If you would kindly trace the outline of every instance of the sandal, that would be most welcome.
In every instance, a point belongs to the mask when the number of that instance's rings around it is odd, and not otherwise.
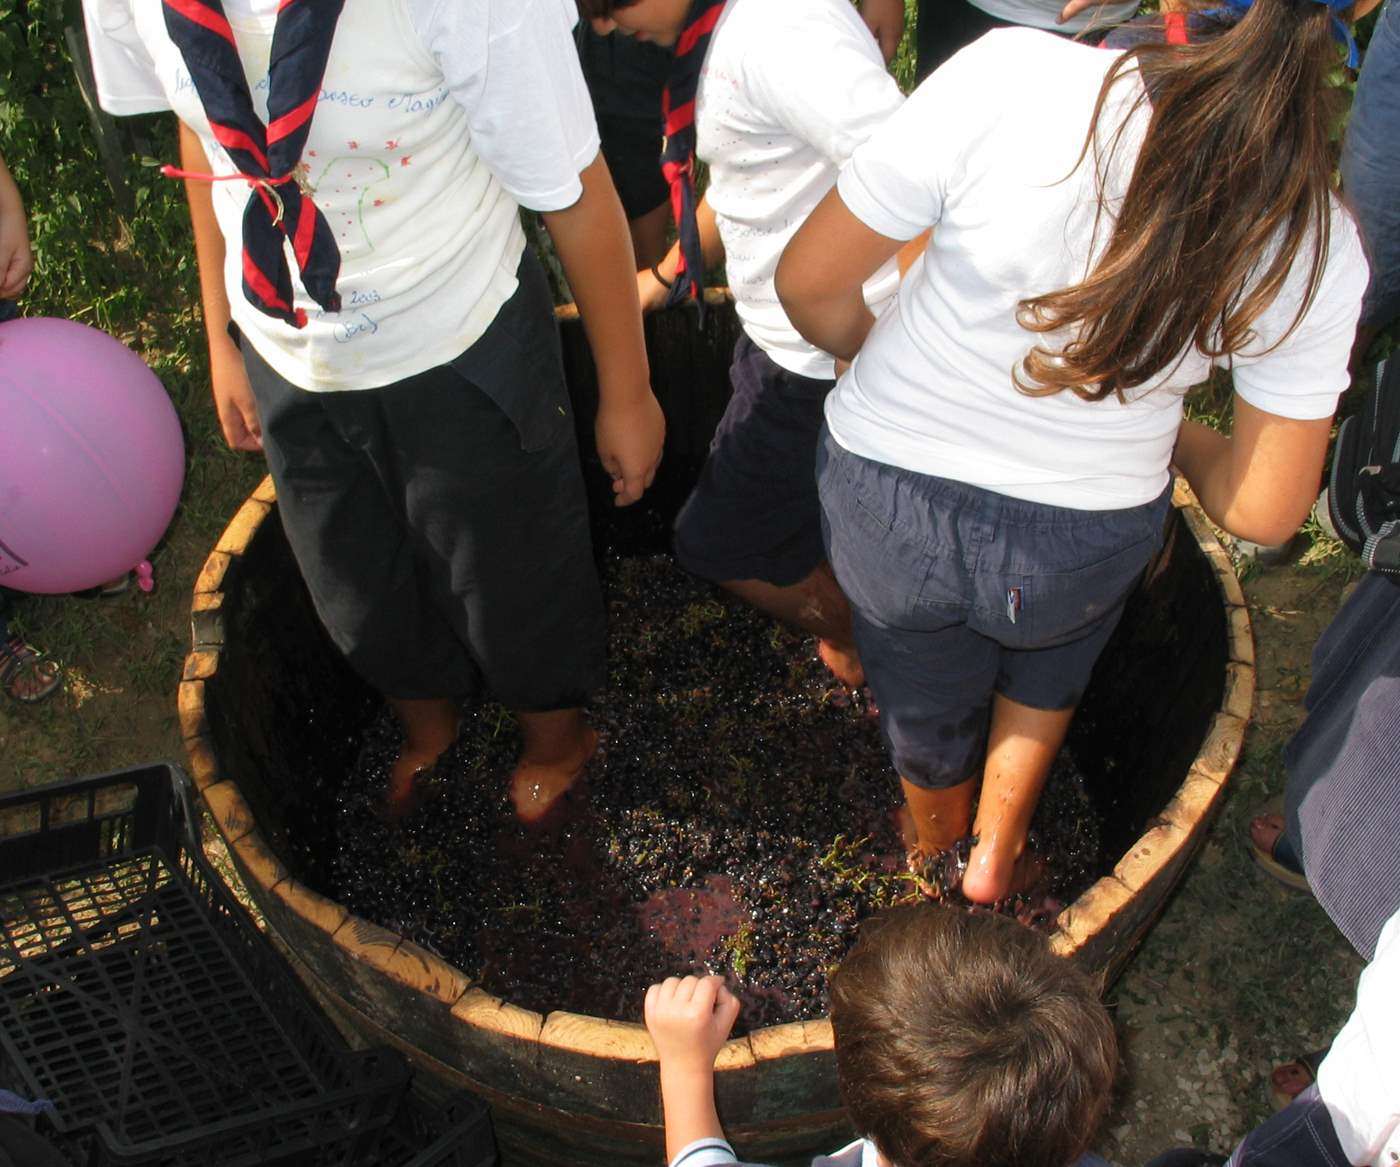
[[[1262,806],[1250,820],[1247,830],[1247,843],[1254,861],[1271,877],[1288,888],[1299,891],[1310,891],[1310,886],[1303,872],[1301,860],[1288,839],[1283,821],[1283,797],[1278,796]],[[1266,849],[1254,840],[1254,830],[1257,826],[1279,830],[1271,846]],[[1279,819],[1277,824],[1265,820]]]
[[[1330,1048],[1323,1049],[1301,1054],[1292,1061],[1276,1066],[1270,1075],[1270,1092],[1271,1102],[1275,1110],[1282,1110],[1293,1102],[1310,1086],[1315,1082],[1321,1062],[1326,1058]]]
[[[61,666],[17,635],[5,642],[0,643],[0,686],[11,699],[24,703],[37,703],[49,697],[62,686]]]

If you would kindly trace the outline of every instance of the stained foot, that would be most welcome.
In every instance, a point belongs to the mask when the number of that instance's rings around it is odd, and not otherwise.
[[[598,734],[591,728],[586,728],[574,747],[560,758],[547,760],[521,760],[511,776],[510,796],[518,818],[527,825],[539,824],[573,787],[598,748]]]
[[[1272,1091],[1281,1098],[1290,1101],[1297,1098],[1314,1080],[1314,1076],[1307,1066],[1296,1060],[1275,1067],[1272,1072],[1270,1082]]]
[[[865,674],[856,647],[841,648],[827,640],[818,638],[818,655],[826,666],[842,684],[851,689],[859,689],[865,682]]]
[[[1272,856],[1279,837],[1284,833],[1285,823],[1282,815],[1274,813],[1260,814],[1250,820],[1249,831],[1252,844],[1263,854]]]
[[[415,814],[422,803],[420,780],[430,773],[432,766],[419,766],[405,775],[399,775],[397,763],[393,769],[382,800],[378,809],[378,816],[387,823],[395,824]]]
[[[871,721],[879,721],[879,708],[869,687],[863,686],[853,689],[843,685],[836,685],[826,691],[822,699],[825,704],[841,709],[854,709],[861,717]]]
[[[996,848],[991,843],[979,841],[972,850],[962,882],[962,893],[971,902],[988,905],[998,904],[1014,896],[1034,898],[1032,894],[1045,875],[1045,863],[1029,846],[1025,846],[1018,855],[1007,849]]]
[[[419,745],[406,743],[391,768],[385,794],[378,811],[380,818],[389,823],[396,823],[414,814],[422,804],[423,781],[431,772],[437,761],[456,740],[456,728],[449,739]]]
[[[973,843],[969,836],[958,840],[946,849],[930,854],[916,845],[910,846],[907,852],[907,867],[920,894],[927,898],[942,901],[954,897],[961,889]]]

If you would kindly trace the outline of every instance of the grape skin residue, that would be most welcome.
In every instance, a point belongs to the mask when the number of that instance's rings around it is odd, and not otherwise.
[[[906,874],[896,822],[898,785],[863,699],[839,689],[814,654],[811,641],[685,574],[666,556],[613,559],[605,568],[610,620],[609,686],[588,711],[603,745],[568,804],[540,831],[519,825],[506,796],[506,778],[519,746],[513,719],[492,703],[467,711],[460,739],[438,765],[424,809],[397,828],[382,824],[374,813],[399,736],[387,711],[367,727],[360,762],[327,812],[306,816],[316,829],[290,840],[294,858],[314,855],[333,885],[318,888],[352,910],[438,953],[489,990],[523,1007],[638,1020],[646,985],[666,975],[711,971],[725,974],[745,1005],[737,1031],[824,1014],[827,977],[854,939],[861,919],[917,891]],[[1037,816],[1036,832],[1060,898],[1071,897],[1092,879],[1098,859],[1098,823],[1071,766],[1057,766]]]

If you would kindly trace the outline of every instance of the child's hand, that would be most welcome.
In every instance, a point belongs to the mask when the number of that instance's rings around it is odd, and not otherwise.
[[[649,988],[644,1002],[644,1020],[663,1064],[706,1071],[712,1069],[715,1058],[727,1039],[740,1010],[740,1002],[727,988],[721,976],[702,977],[688,976],[684,978],[670,978]]]
[[[34,264],[22,203],[17,189],[0,159],[0,298],[15,299],[24,289],[32,272]]]
[[[16,299],[26,286],[33,269],[34,262],[23,218],[19,217],[17,222],[9,217],[0,220],[0,299]]]
[[[210,345],[210,370],[212,391],[220,427],[229,448],[253,453],[262,449],[262,432],[257,407],[242,359],[236,347],[223,336]]]
[[[648,385],[640,390],[621,397],[602,395],[595,425],[596,444],[601,463],[612,479],[615,505],[621,507],[637,502],[651,485],[662,456],[665,432],[665,417]]]

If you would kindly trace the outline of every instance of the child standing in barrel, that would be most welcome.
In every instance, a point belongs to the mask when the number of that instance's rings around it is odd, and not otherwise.
[[[834,381],[833,357],[797,334],[773,292],[773,274],[782,249],[805,217],[832,186],[842,162],[903,101],[872,36],[848,0],[579,0],[579,9],[597,29],[669,46],[675,57],[667,87],[666,163],[681,240],[660,263],[638,277],[644,309],[696,295],[704,268],[723,258],[743,329],[731,369],[732,395],[694,492],[676,522],[676,553],[682,566],[819,638],[821,656],[842,682],[857,686],[863,679],[851,636],[849,607],[825,562],[812,466],[824,400]],[[874,304],[892,295],[898,276],[893,260],[872,276],[865,293]],[[697,207],[694,201],[694,158],[709,163],[710,186]]]
[[[408,0],[84,0],[100,101],[113,114],[175,111],[198,254],[215,403],[230,446],[264,450],[277,487],[281,520],[321,619],[352,665],[388,698],[406,733],[387,791],[391,815],[413,808],[416,777],[455,740],[460,700],[487,690],[516,712],[525,743],[510,788],[522,817],[540,816],[573,781],[597,745],[580,705],[603,680],[604,628],[575,441],[545,278],[525,245],[518,208],[541,211],[576,295],[600,371],[598,450],[620,506],[641,497],[659,460],[664,422],[650,391],[626,223],[607,172],[570,32],[577,16],[564,0],[485,0],[467,5]]]
[[[1034,882],[1037,864],[1025,847],[1030,818],[1093,666],[1144,567],[1161,542],[1175,462],[1214,521],[1240,537],[1271,545],[1287,539],[1311,508],[1367,276],[1354,225],[1332,195],[1334,103],[1328,79],[1350,34],[1334,5],[1304,0],[1239,0],[1227,31],[1198,45],[1146,44],[1118,54],[1029,30],[995,30],[950,60],[862,147],[785,253],[776,284],[793,322],[815,344],[854,363],[828,401],[818,470],[832,566],[854,606],[856,639],[924,856],[941,852],[971,830],[974,843],[962,890],[973,901],[994,902]],[[1234,372],[1234,422],[1230,436],[1182,419],[1184,394],[1215,366]],[[907,240],[932,227],[932,243],[907,275],[895,307],[874,321],[859,288]]]

